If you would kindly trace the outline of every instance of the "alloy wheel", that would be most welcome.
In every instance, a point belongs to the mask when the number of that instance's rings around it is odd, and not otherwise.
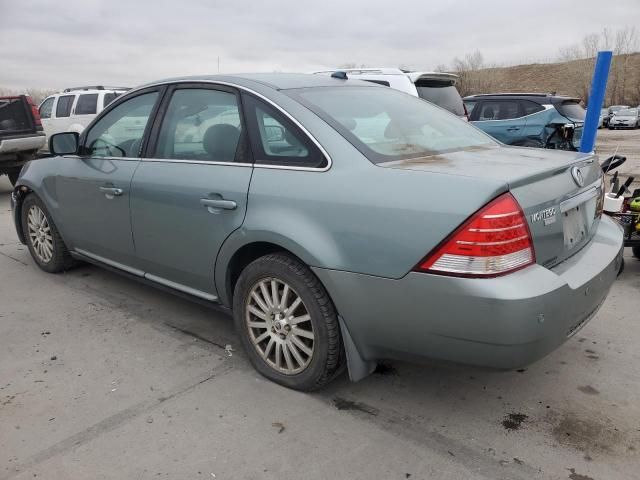
[[[298,374],[308,367],[313,357],[315,336],[310,314],[302,299],[294,289],[287,283],[275,277],[268,277],[260,280],[253,285],[246,301],[245,310],[245,320],[250,339],[252,343],[264,362],[281,374],[290,375]]]
[[[29,236],[34,252],[40,261],[44,263],[50,262],[53,256],[54,250],[54,245],[52,233],[46,216],[42,210],[36,205],[32,205],[28,211],[27,222]]]

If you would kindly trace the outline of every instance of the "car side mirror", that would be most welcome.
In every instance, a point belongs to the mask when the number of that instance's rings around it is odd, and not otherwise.
[[[79,139],[79,134],[76,132],[64,132],[52,135],[49,140],[49,149],[52,154],[57,155],[65,155],[76,154],[78,153]]]

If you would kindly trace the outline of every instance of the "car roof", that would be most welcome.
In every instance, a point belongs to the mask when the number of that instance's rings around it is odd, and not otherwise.
[[[283,90],[299,88],[320,87],[331,87],[349,85],[376,88],[380,88],[380,86],[367,82],[355,80],[345,80],[332,77],[328,75],[318,75],[295,73],[248,73],[246,74],[216,75],[203,75],[179,77],[170,78],[153,82],[140,86],[139,89],[148,86],[170,83],[187,82],[215,82],[228,83],[248,87],[254,86],[258,84],[272,88],[276,90]]]
[[[328,70],[312,72],[315,74],[322,74],[329,75],[332,73],[337,71],[344,72],[348,75],[401,75],[406,76],[414,83],[419,80],[430,79],[443,79],[450,80],[454,82],[459,78],[457,75],[443,72],[425,71],[409,71],[398,68],[384,67],[377,68],[373,67],[365,67],[361,68],[339,68]]]
[[[467,96],[462,99],[465,101],[469,100],[488,99],[493,99],[506,98],[531,100],[538,103],[545,100],[552,102],[565,101],[571,101],[580,102],[580,98],[558,95],[547,93],[494,93],[492,94],[479,94]]]

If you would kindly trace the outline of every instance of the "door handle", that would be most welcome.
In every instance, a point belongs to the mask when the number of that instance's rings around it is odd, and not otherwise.
[[[100,191],[106,195],[108,197],[112,197],[119,196],[123,195],[124,191],[123,189],[114,187],[99,187]]]
[[[510,127],[506,129],[506,130],[510,132],[512,131],[516,131],[520,130],[520,127]]]
[[[201,198],[200,203],[204,206],[208,208],[211,213],[215,213],[211,209],[218,209],[233,210],[237,208],[237,202],[230,200],[219,199]]]

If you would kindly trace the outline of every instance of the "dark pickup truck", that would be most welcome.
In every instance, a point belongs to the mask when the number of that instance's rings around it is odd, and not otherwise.
[[[23,95],[0,97],[0,175],[7,174],[12,185],[16,182],[23,165],[35,157],[36,153],[45,144],[45,136],[38,110],[30,96]]]

